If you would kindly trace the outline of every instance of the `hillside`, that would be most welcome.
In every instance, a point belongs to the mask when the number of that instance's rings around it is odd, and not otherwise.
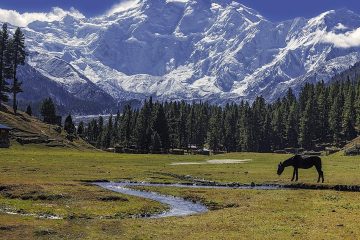
[[[80,150],[91,149],[95,149],[90,145],[80,139],[75,140],[72,142],[66,139],[66,135],[64,131],[60,127],[43,123],[43,122],[36,118],[30,116],[23,112],[19,111],[17,115],[14,115],[12,110],[9,106],[3,105],[3,111],[0,111],[0,123],[8,126],[12,128],[11,135],[11,140],[13,144],[38,144],[50,147],[58,147],[71,148]]]

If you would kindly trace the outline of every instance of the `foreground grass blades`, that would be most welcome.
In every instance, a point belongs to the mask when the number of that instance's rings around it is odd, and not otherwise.
[[[264,183],[289,183],[292,173],[291,169],[285,171],[281,177],[276,176],[276,167],[278,162],[287,158],[286,155],[246,153],[239,153],[208,157],[202,156],[142,155],[121,155],[91,151],[84,152],[59,148],[51,149],[39,146],[26,146],[15,145],[9,150],[0,150],[0,235],[7,239],[29,238],[74,239],[171,239],[179,237],[187,239],[254,239],[272,238],[283,239],[355,239],[360,237],[358,218],[360,213],[359,193],[327,191],[297,190],[264,191],[254,190],[231,190],[152,188],[146,189],[203,202],[212,210],[206,214],[180,218],[152,219],[133,219],[132,217],[165,210],[167,208],[155,202],[110,192],[84,182],[82,180],[127,180],[157,182],[178,182],[167,173],[187,175],[219,182]],[[345,157],[340,154],[323,158],[325,184],[360,184],[360,159],[356,157]],[[196,162],[203,162],[210,159],[253,159],[249,162],[234,164],[173,165],[171,163]],[[315,183],[317,178],[315,169],[299,171],[299,181],[306,183]],[[42,217],[57,216],[63,218],[58,220],[43,219]],[[17,215],[5,214],[6,210]]]

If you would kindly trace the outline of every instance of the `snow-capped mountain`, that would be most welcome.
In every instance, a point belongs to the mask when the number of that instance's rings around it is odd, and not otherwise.
[[[93,107],[100,103],[97,111],[127,100],[140,99],[152,96],[160,100],[202,100],[220,104],[228,101],[251,100],[259,94],[271,101],[282,95],[290,87],[298,90],[305,82],[323,80],[327,81],[334,75],[348,68],[360,60],[360,16],[349,10],[343,9],[329,11],[310,19],[301,18],[275,23],[268,20],[255,11],[235,1],[226,0],[132,0],[119,5],[117,9],[96,18],[86,18],[76,10],[62,11],[61,17],[31,21],[24,27],[29,55],[21,76],[28,86],[36,90],[40,83],[47,86],[37,98],[50,94],[61,103],[68,104],[75,99],[83,105],[89,104]],[[23,98],[34,100],[30,92],[23,94]]]

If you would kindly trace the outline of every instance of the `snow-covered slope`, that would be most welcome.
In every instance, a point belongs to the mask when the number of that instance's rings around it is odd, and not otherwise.
[[[346,69],[360,60],[360,42],[354,38],[360,33],[360,16],[351,11],[344,9],[329,11],[311,19],[298,18],[278,23],[274,23],[266,19],[257,12],[237,2],[229,0],[133,0],[126,2],[107,14],[94,18],[87,18],[73,10],[54,20],[31,21],[24,29],[29,52],[28,65],[41,75],[78,99],[91,102],[106,101],[117,103],[127,100],[140,99],[150,96],[163,100],[205,100],[216,103],[223,103],[228,101],[251,100],[257,95],[262,95],[270,101],[282,95],[287,88],[291,87],[297,90],[307,81],[329,80],[331,76]],[[29,74],[21,76],[27,81]],[[60,102],[62,96],[57,96]]]

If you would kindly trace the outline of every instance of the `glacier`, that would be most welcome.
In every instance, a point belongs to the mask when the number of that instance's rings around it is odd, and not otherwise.
[[[29,54],[26,65],[20,70],[19,77],[30,91],[19,95],[25,101],[37,101],[47,96],[51,96],[60,104],[78,108],[69,108],[76,112],[95,113],[111,111],[121,106],[123,102],[140,101],[151,96],[160,101],[182,100],[189,101],[208,101],[215,104],[222,104],[244,100],[252,101],[256,96],[261,95],[269,101],[273,101],[282,96],[291,86],[297,93],[306,82],[329,81],[331,77],[360,61],[360,45],[346,40],[360,30],[360,15],[346,9],[331,10],[309,19],[299,17],[295,19],[279,22],[272,22],[256,11],[236,1],[226,0],[131,0],[100,16],[87,18],[76,10],[67,11],[56,8],[59,17],[35,19],[23,26]]]

